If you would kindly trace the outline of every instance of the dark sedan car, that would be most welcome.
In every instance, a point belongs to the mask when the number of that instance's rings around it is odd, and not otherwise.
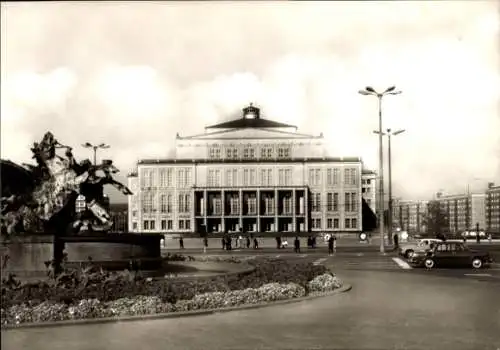
[[[409,259],[409,263],[414,266],[423,267],[430,269],[436,267],[471,267],[477,269],[487,266],[493,261],[488,252],[480,251],[473,251],[461,242],[441,242],[435,243],[432,248],[425,251],[417,252]]]

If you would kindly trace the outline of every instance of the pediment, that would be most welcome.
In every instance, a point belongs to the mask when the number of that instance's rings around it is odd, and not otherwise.
[[[184,137],[179,137],[179,139],[200,140],[209,140],[250,139],[301,139],[322,138],[317,136],[297,133],[281,129],[247,128],[243,129],[229,129],[201,134]]]

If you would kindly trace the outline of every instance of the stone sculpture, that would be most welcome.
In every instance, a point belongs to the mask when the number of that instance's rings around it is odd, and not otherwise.
[[[91,231],[109,231],[112,224],[109,213],[103,206],[103,186],[110,184],[126,195],[133,194],[127,187],[113,179],[112,174],[116,174],[118,170],[109,159],[98,165],[94,165],[87,159],[78,163],[73,156],[71,147],[59,143],[51,132],[47,132],[40,143],[34,143],[31,149],[37,165],[24,164],[21,166],[9,161],[2,160],[1,167],[2,185],[1,212],[1,222],[2,234],[12,235],[17,233],[40,232],[50,232],[56,235],[71,235],[79,232],[82,227],[87,227]],[[82,212],[76,214],[75,203],[79,195],[84,195],[87,208]],[[65,149],[64,156],[56,154],[59,149]]]

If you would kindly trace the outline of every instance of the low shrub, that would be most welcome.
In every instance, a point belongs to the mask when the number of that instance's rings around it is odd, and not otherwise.
[[[324,266],[318,266],[298,260],[294,261],[271,258],[260,258],[248,260],[244,262],[233,257],[226,257],[211,261],[244,263],[254,267],[254,271],[244,275],[224,275],[195,280],[176,280],[143,278],[127,271],[116,273],[112,273],[94,268],[84,268],[77,271],[67,270],[56,279],[42,282],[20,284],[10,278],[9,284],[2,284],[2,318],[7,324],[130,315],[138,315],[217,308],[274,301],[304,296],[311,292],[324,292],[339,288],[342,284],[338,278],[328,272]]]

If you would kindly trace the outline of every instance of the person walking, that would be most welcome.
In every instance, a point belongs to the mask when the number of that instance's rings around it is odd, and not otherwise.
[[[257,238],[254,238],[253,243],[254,241],[254,249],[258,249],[258,242]]]
[[[247,236],[246,239],[246,248],[249,249],[251,244],[251,241],[249,236]]]
[[[394,246],[394,250],[397,250],[399,247],[399,236],[396,232],[396,234],[394,234],[393,238]]]
[[[184,244],[183,237],[180,237],[179,241],[179,245],[181,250],[184,249]]]
[[[295,253],[300,253],[300,241],[297,235],[294,242],[294,249]]]
[[[204,246],[204,250],[203,248],[204,253],[206,253],[208,246],[208,238],[206,237],[205,236],[203,242]]]
[[[226,248],[226,238],[224,235],[221,240],[222,248],[224,251]]]
[[[329,256],[332,256],[334,252],[334,239],[332,234],[328,240],[328,252]]]

